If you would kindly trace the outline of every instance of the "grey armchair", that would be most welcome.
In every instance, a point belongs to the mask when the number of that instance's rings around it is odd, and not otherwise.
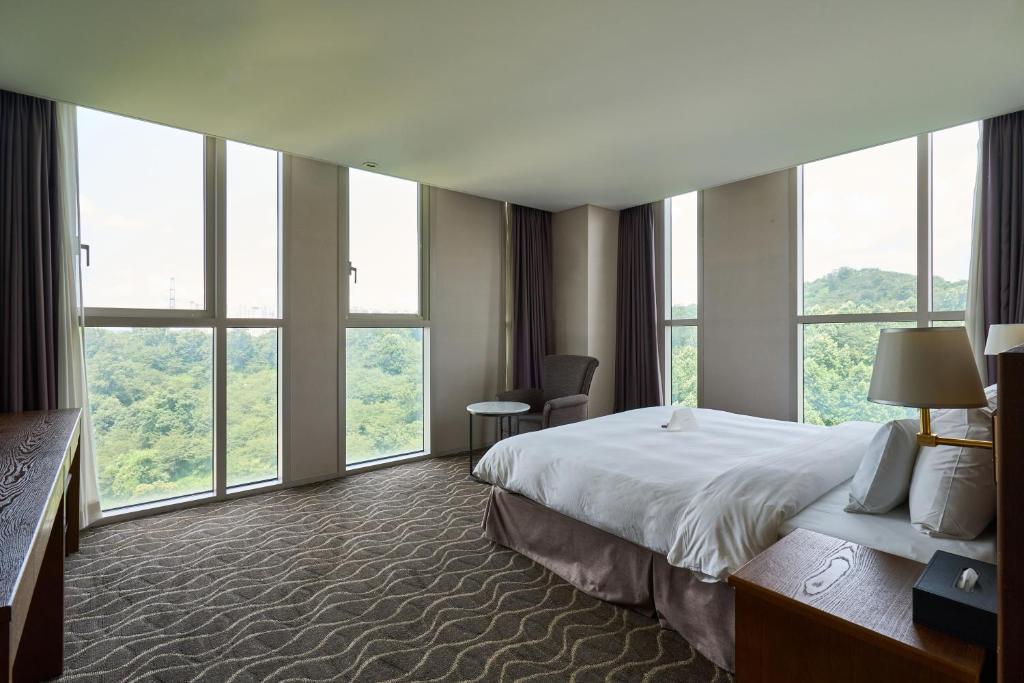
[[[536,430],[577,422],[586,419],[588,414],[588,396],[593,377],[600,362],[595,358],[575,355],[548,355],[542,359],[541,372],[542,388],[518,389],[499,393],[497,399],[503,401],[517,401],[529,404],[531,411],[517,417],[520,430],[525,424]]]

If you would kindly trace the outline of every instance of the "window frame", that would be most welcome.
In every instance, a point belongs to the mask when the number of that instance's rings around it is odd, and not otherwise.
[[[115,308],[84,308],[83,323],[85,327],[201,328],[211,330],[213,337],[213,407],[212,490],[103,510],[104,520],[131,518],[151,511],[186,506],[196,501],[223,500],[280,485],[285,481],[285,457],[284,452],[289,426],[285,400],[288,379],[283,288],[285,273],[283,217],[286,166],[283,153],[273,150],[277,155],[277,295],[278,299],[277,318],[231,318],[227,316],[227,253],[227,205],[226,198],[227,168],[227,140],[204,134],[203,184],[204,192],[204,308],[199,310]],[[227,486],[227,331],[233,328],[255,328],[276,329],[278,342],[277,417],[277,474],[275,478],[231,486]]]
[[[932,132],[915,135],[917,147],[916,182],[916,292],[917,310],[873,313],[804,315],[804,164],[796,167],[791,200],[795,210],[795,295],[793,300],[796,337],[795,381],[796,393],[795,413],[798,423],[805,421],[804,406],[804,327],[808,325],[831,323],[865,323],[908,322],[919,328],[929,327],[936,323],[965,320],[965,311],[933,311],[933,265]]]
[[[662,213],[664,262],[663,303],[663,341],[665,352],[662,361],[663,391],[664,405],[672,406],[672,337],[673,329],[679,327],[695,327],[697,334],[697,408],[704,405],[704,366],[702,353],[703,337],[702,313],[704,309],[703,262],[704,218],[704,191],[695,191],[697,199],[697,318],[673,319],[672,283],[672,196],[664,200]]]
[[[419,312],[415,314],[352,313],[350,309],[350,286],[351,278],[349,240],[351,232],[349,222],[349,168],[341,166],[339,170],[338,185],[339,269],[339,348],[338,379],[339,383],[338,418],[339,425],[338,452],[339,472],[348,472],[375,468],[396,461],[422,458],[431,455],[431,400],[430,381],[431,375],[430,310],[430,229],[432,218],[429,186],[417,182],[419,270]],[[347,371],[346,354],[349,328],[414,328],[422,330],[423,359],[423,451],[384,456],[354,463],[347,462]]]

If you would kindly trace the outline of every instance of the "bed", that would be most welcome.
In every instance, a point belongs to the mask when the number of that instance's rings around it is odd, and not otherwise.
[[[488,537],[537,561],[590,595],[649,614],[675,630],[711,661],[730,671],[734,669],[734,596],[725,578],[794,528],[808,528],[924,562],[939,548],[990,560],[995,553],[992,536],[968,542],[933,539],[911,528],[905,507],[883,516],[843,513],[846,489],[878,424],[858,422],[826,427],[771,420],[695,408],[696,428],[676,433],[664,429],[674,409],[659,407],[636,410],[505,439],[492,447],[478,463],[474,474],[493,485],[483,526]]]

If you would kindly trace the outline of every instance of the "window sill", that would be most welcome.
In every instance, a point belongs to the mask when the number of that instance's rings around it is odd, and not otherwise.
[[[103,512],[101,519],[93,523],[91,527],[137,519],[163,513],[185,509],[208,503],[226,501],[256,493],[261,493],[284,488],[283,481],[279,478],[269,480],[248,484],[238,485],[227,489],[224,495],[219,496],[212,491],[117,508]]]
[[[257,491],[281,485],[283,481],[278,477],[274,478],[246,484],[233,485],[226,489],[226,498],[230,498],[235,495],[253,491]]]
[[[117,522],[190,506],[200,503],[213,501],[218,498],[213,491],[201,493],[127,506],[103,511],[101,520],[96,524]]]
[[[354,473],[370,471],[396,465],[423,460],[427,459],[431,457],[431,453],[426,451],[422,451],[374,460],[350,464],[346,464],[345,469],[346,473]]]

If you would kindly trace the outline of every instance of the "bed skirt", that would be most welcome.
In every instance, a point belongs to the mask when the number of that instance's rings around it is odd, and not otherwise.
[[[589,595],[658,618],[662,626],[675,630],[699,652],[716,665],[729,671],[734,671],[735,640],[734,627],[735,601],[733,589],[725,582],[701,582],[688,570],[669,565],[665,556],[554,511],[520,495],[492,486],[483,525],[487,538],[531,558]]]

